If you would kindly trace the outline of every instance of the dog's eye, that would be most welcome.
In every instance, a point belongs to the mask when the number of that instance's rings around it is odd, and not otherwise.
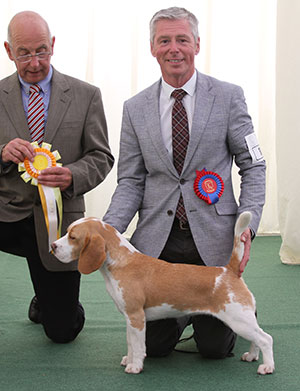
[[[75,240],[76,239],[75,236],[71,235],[69,235],[69,239],[71,240]]]

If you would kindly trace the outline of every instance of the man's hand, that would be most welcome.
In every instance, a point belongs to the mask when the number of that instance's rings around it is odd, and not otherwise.
[[[251,239],[251,233],[250,228],[247,228],[243,233],[241,236],[241,240],[244,244],[244,254],[240,264],[240,270],[239,277],[241,277],[242,273],[243,273],[248,262],[250,257]]]
[[[7,144],[6,144],[2,150],[2,153],[1,158],[4,163],[7,163],[12,162],[16,164],[22,163],[25,159],[27,157],[30,161],[34,161],[35,152],[33,147],[30,142],[19,138],[16,138],[12,140]]]
[[[45,168],[47,169],[42,170],[39,176],[38,177],[38,183],[45,186],[52,187],[59,187],[61,191],[63,191],[67,189],[72,183],[72,174],[69,168],[57,166],[58,167]]]

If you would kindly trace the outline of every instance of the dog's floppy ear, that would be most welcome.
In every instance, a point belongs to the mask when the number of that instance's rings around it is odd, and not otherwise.
[[[85,274],[89,274],[97,270],[101,267],[103,263],[106,258],[105,246],[105,242],[100,234],[94,234],[86,237],[85,244],[80,254],[78,264],[78,269],[80,273]]]

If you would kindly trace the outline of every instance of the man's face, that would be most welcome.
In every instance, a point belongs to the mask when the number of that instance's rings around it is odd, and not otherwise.
[[[6,41],[5,46],[8,55],[11,60],[14,61],[18,72],[20,76],[25,82],[33,84],[37,83],[45,78],[48,74],[50,66],[51,56],[53,53],[55,38],[53,37],[51,41],[46,26],[42,23],[38,22],[28,23],[24,22],[24,23],[15,24],[12,29],[12,41],[10,46]],[[41,52],[50,52],[51,54],[41,61],[36,57],[31,57],[30,62],[24,63],[17,60],[18,57],[30,54],[34,55]]]
[[[199,52],[200,48],[200,42],[199,37],[196,43],[192,33],[189,22],[183,19],[173,20],[164,19],[156,22],[156,27],[154,41],[151,45],[151,53],[157,60],[161,68],[162,75],[165,81],[174,87],[180,87],[186,83],[190,79],[193,74],[195,69],[194,58]]]

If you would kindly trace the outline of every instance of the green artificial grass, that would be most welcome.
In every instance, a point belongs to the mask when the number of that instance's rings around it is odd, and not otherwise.
[[[235,390],[294,391],[300,389],[299,353],[300,329],[300,266],[288,266],[281,263],[278,254],[281,242],[280,237],[257,237],[252,245],[251,258],[244,274],[245,281],[256,297],[259,323],[262,328],[273,336],[276,369],[273,375],[262,376],[255,374],[259,363],[247,363],[240,361],[240,357],[249,347],[249,342],[239,337],[234,351],[235,356],[224,360],[204,360],[196,353],[173,352],[168,358],[146,358],[143,372],[138,375],[126,375],[120,362],[127,349],[125,321],[106,292],[103,278],[99,272],[82,277],[81,292],[80,299],[86,311],[86,323],[82,332],[74,342],[64,345],[55,344],[46,338],[41,326],[31,323],[27,317],[28,308],[33,292],[26,263],[24,259],[0,252],[1,281],[0,288],[0,390],[7,391],[95,391],[136,390],[169,391],[186,390],[219,391]],[[181,349],[195,351],[193,339],[177,346]],[[185,332],[185,336],[191,335],[192,330],[190,325]]]

